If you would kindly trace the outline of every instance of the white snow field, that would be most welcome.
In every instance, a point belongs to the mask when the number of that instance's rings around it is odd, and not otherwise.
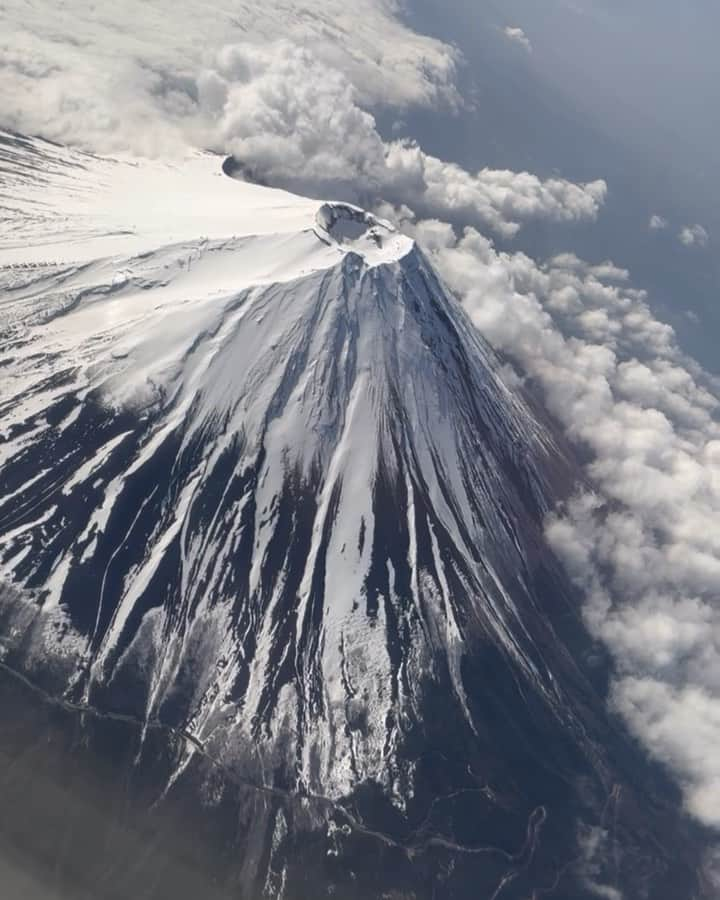
[[[527,502],[544,508],[544,482],[537,469],[548,440],[522,402],[503,386],[493,356],[411,240],[356,207],[310,200],[229,178],[215,155],[195,155],[180,163],[99,158],[6,133],[0,146],[2,373],[0,464],[5,478],[0,496],[0,563],[5,578],[43,606],[22,629],[27,666],[57,658],[63,684],[87,697],[133,667],[145,674],[142,717],[153,719],[191,665],[193,676],[184,722],[199,741],[219,740],[218,755],[245,745],[261,720],[267,757],[286,752],[301,781],[337,797],[366,777],[392,786],[408,779],[389,762],[401,722],[419,704],[425,678],[444,670],[471,729],[461,670],[467,633],[485,632],[552,707],[558,705],[552,677],[544,668],[512,599],[540,530],[528,524]]]

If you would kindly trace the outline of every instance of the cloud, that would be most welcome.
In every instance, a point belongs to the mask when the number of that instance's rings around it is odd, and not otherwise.
[[[707,230],[702,225],[697,224],[684,227],[679,233],[678,237],[681,243],[688,247],[693,246],[706,247],[709,242],[710,236]]]
[[[522,223],[536,218],[558,222],[576,222],[596,217],[605,200],[608,188],[603,179],[580,185],[560,178],[543,180],[527,172],[520,173],[504,170],[484,169],[471,173],[452,163],[447,163],[425,153],[415,145],[397,142],[389,146],[387,162],[389,175],[384,195],[389,199],[397,199],[408,204],[420,214],[462,218],[465,222],[489,226],[505,237],[514,237]]]
[[[514,237],[523,222],[541,218],[557,222],[573,222],[596,217],[608,191],[604,180],[579,185],[560,178],[542,180],[528,173],[483,169],[474,173],[425,153],[415,142],[397,140],[385,143],[378,132],[373,116],[361,107],[357,90],[342,73],[328,69],[313,54],[286,41],[260,47],[246,43],[226,48],[219,54],[214,67],[202,73],[198,81],[199,106],[215,148],[232,152],[253,178],[305,194],[339,197],[374,206],[380,199],[408,205],[423,215],[457,216],[476,225],[491,228],[506,237]]]
[[[678,350],[673,330],[654,318],[645,294],[630,287],[623,271],[609,265],[591,266],[567,253],[540,265],[522,253],[501,253],[477,230],[468,227],[459,236],[443,221],[416,221],[405,216],[402,225],[427,248],[446,283],[461,297],[472,319],[487,338],[513,362],[520,378],[530,376],[543,390],[548,407],[566,432],[591,458],[586,471],[593,488],[574,497],[547,519],[547,540],[585,596],[584,616],[590,631],[610,649],[617,667],[610,702],[649,753],[673,771],[683,788],[687,809],[703,823],[720,828],[720,609],[716,600],[720,593],[720,451],[719,401],[716,384]]]
[[[532,52],[532,45],[522,28],[518,27],[506,26],[503,31],[504,35],[511,41],[520,45],[528,52]]]
[[[588,892],[592,895],[605,900],[624,900],[621,892],[610,885],[602,883],[601,879],[603,871],[608,869],[608,863],[613,855],[613,836],[608,830],[598,826],[592,827],[580,825],[577,837],[580,855],[576,863],[576,867],[585,884]]]
[[[285,37],[311,54],[323,68],[341,71],[355,87],[361,105],[402,107],[458,103],[454,82],[459,53],[449,45],[413,32],[396,18],[394,4],[379,0],[359,0],[350,8],[339,0],[283,0],[220,2],[209,7],[200,0],[158,0],[152,4],[131,0],[120,4],[105,0],[78,0],[42,7],[29,0],[9,0],[3,6],[3,27],[0,36],[0,124],[100,151],[128,149],[141,153],[165,153],[202,139],[196,130],[197,95],[196,76],[226,45],[241,41],[260,46],[275,42],[279,20]]]
[[[242,44],[226,47],[218,55],[214,68],[204,71],[198,78],[199,105],[215,147],[224,152],[231,152],[257,179],[303,191],[346,190],[358,195],[377,191],[385,169],[385,146],[376,128],[374,117],[359,107],[357,90],[342,73],[329,69],[310,51],[285,41],[264,46]]]
[[[211,16],[199,0],[160,0],[149,8],[135,0],[121,6],[107,1],[72,0],[71,8],[39,10],[30,0],[10,0],[0,47],[1,124],[99,151],[168,155],[199,146],[235,154],[247,172],[261,181],[325,198],[351,199],[370,206],[381,198],[416,206],[423,215],[463,216],[469,222],[511,238],[525,221],[540,218],[563,223],[596,217],[607,188],[602,180],[579,186],[561,178],[542,180],[528,173],[488,170],[471,173],[427,154],[407,140],[383,141],[370,110],[384,105],[399,109],[415,104],[458,106],[454,81],[458,52],[438,41],[415,34],[393,17],[394,6],[382,0],[363,0],[349,12],[339,0],[297,0],[289,6],[279,0],[214,8]],[[281,10],[285,40],[273,40]]]
[[[655,214],[650,217],[648,226],[651,231],[663,230],[667,228],[669,223],[665,218],[659,215]]]

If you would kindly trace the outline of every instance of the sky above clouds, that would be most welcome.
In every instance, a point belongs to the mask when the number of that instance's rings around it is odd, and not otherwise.
[[[588,455],[593,490],[580,493],[548,520],[548,540],[584,594],[587,626],[610,650],[618,668],[609,701],[653,756],[669,767],[684,788],[687,807],[700,821],[720,829],[720,547],[720,435],[717,386],[658,315],[652,273],[673,266],[674,277],[656,279],[676,317],[705,307],[675,294],[710,283],[715,228],[697,184],[716,202],[715,182],[696,173],[708,156],[703,149],[684,155],[693,177],[668,179],[668,144],[650,159],[646,125],[655,136],[688,128],[671,146],[691,148],[714,133],[712,121],[698,122],[715,62],[692,58],[710,47],[692,15],[713,15],[710,7],[694,0],[679,14],[661,0],[650,24],[642,14],[649,4],[554,0],[547,6],[521,0],[490,6],[482,22],[466,0],[443,6],[444,23],[419,1],[402,12],[393,0],[296,0],[129,3],[73,1],[42,8],[30,0],[9,0],[0,13],[0,124],[101,152],[172,155],[196,146],[234,154],[257,180],[318,196],[351,198],[380,210],[420,242],[488,340],[514,362],[518,382],[529,376],[542,386],[551,412]],[[682,92],[665,70],[653,82],[647,72],[662,69],[664,37],[679,15],[678,79],[698,87],[687,109],[679,102]],[[622,48],[621,63],[610,65],[602,47]],[[451,43],[463,29],[470,36],[457,47]]]

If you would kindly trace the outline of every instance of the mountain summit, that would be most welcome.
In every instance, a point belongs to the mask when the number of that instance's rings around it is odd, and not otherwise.
[[[25,739],[50,731],[56,749],[43,752],[43,790],[62,791],[63,770],[86,771],[76,829],[49,850],[78,897],[88,884],[108,884],[104,896],[315,897],[702,898],[700,842],[678,808],[678,797],[605,713],[603,660],[582,627],[578,603],[542,540],[543,519],[575,474],[546,421],[500,377],[500,364],[437,277],[420,249],[385,222],[348,204],[320,203],[226,177],[211,154],[171,163],[102,159],[7,133],[0,144],[0,168],[11,229],[0,253],[4,346],[0,408],[0,617],[7,730],[24,707]],[[25,820],[8,828],[14,842],[48,853],[46,836],[33,819],[43,800],[32,795]],[[185,846],[191,821],[200,823],[193,854]],[[111,859],[114,879],[97,880]]]

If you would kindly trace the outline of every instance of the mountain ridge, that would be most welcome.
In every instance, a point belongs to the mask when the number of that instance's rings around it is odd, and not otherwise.
[[[235,887],[226,896],[318,897],[431,896],[583,897],[668,897],[683,880],[700,888],[699,840],[679,811],[677,795],[613,722],[594,686],[593,645],[582,626],[579,601],[544,543],[542,521],[575,471],[523,398],[503,383],[499,362],[417,247],[380,220],[348,204],[323,204],[223,177],[218,158],[198,157],[182,163],[105,161],[37,142],[6,138],[2,158],[10,189],[24,191],[17,236],[0,254],[7,392],[0,403],[0,553],[3,662],[58,702],[49,725],[44,708],[26,713],[33,729],[50,728],[62,760],[103,768],[102,748],[119,762],[144,829],[148,807],[196,816],[220,841],[209,853]],[[117,890],[138,890],[146,868],[138,862]],[[21,684],[8,689],[8,709],[24,703]],[[670,840],[678,852],[675,860],[657,849]],[[332,806],[303,807],[314,796]],[[81,729],[82,751],[69,739]],[[167,896],[167,879],[152,896]],[[78,835],[70,857],[83,853]]]

